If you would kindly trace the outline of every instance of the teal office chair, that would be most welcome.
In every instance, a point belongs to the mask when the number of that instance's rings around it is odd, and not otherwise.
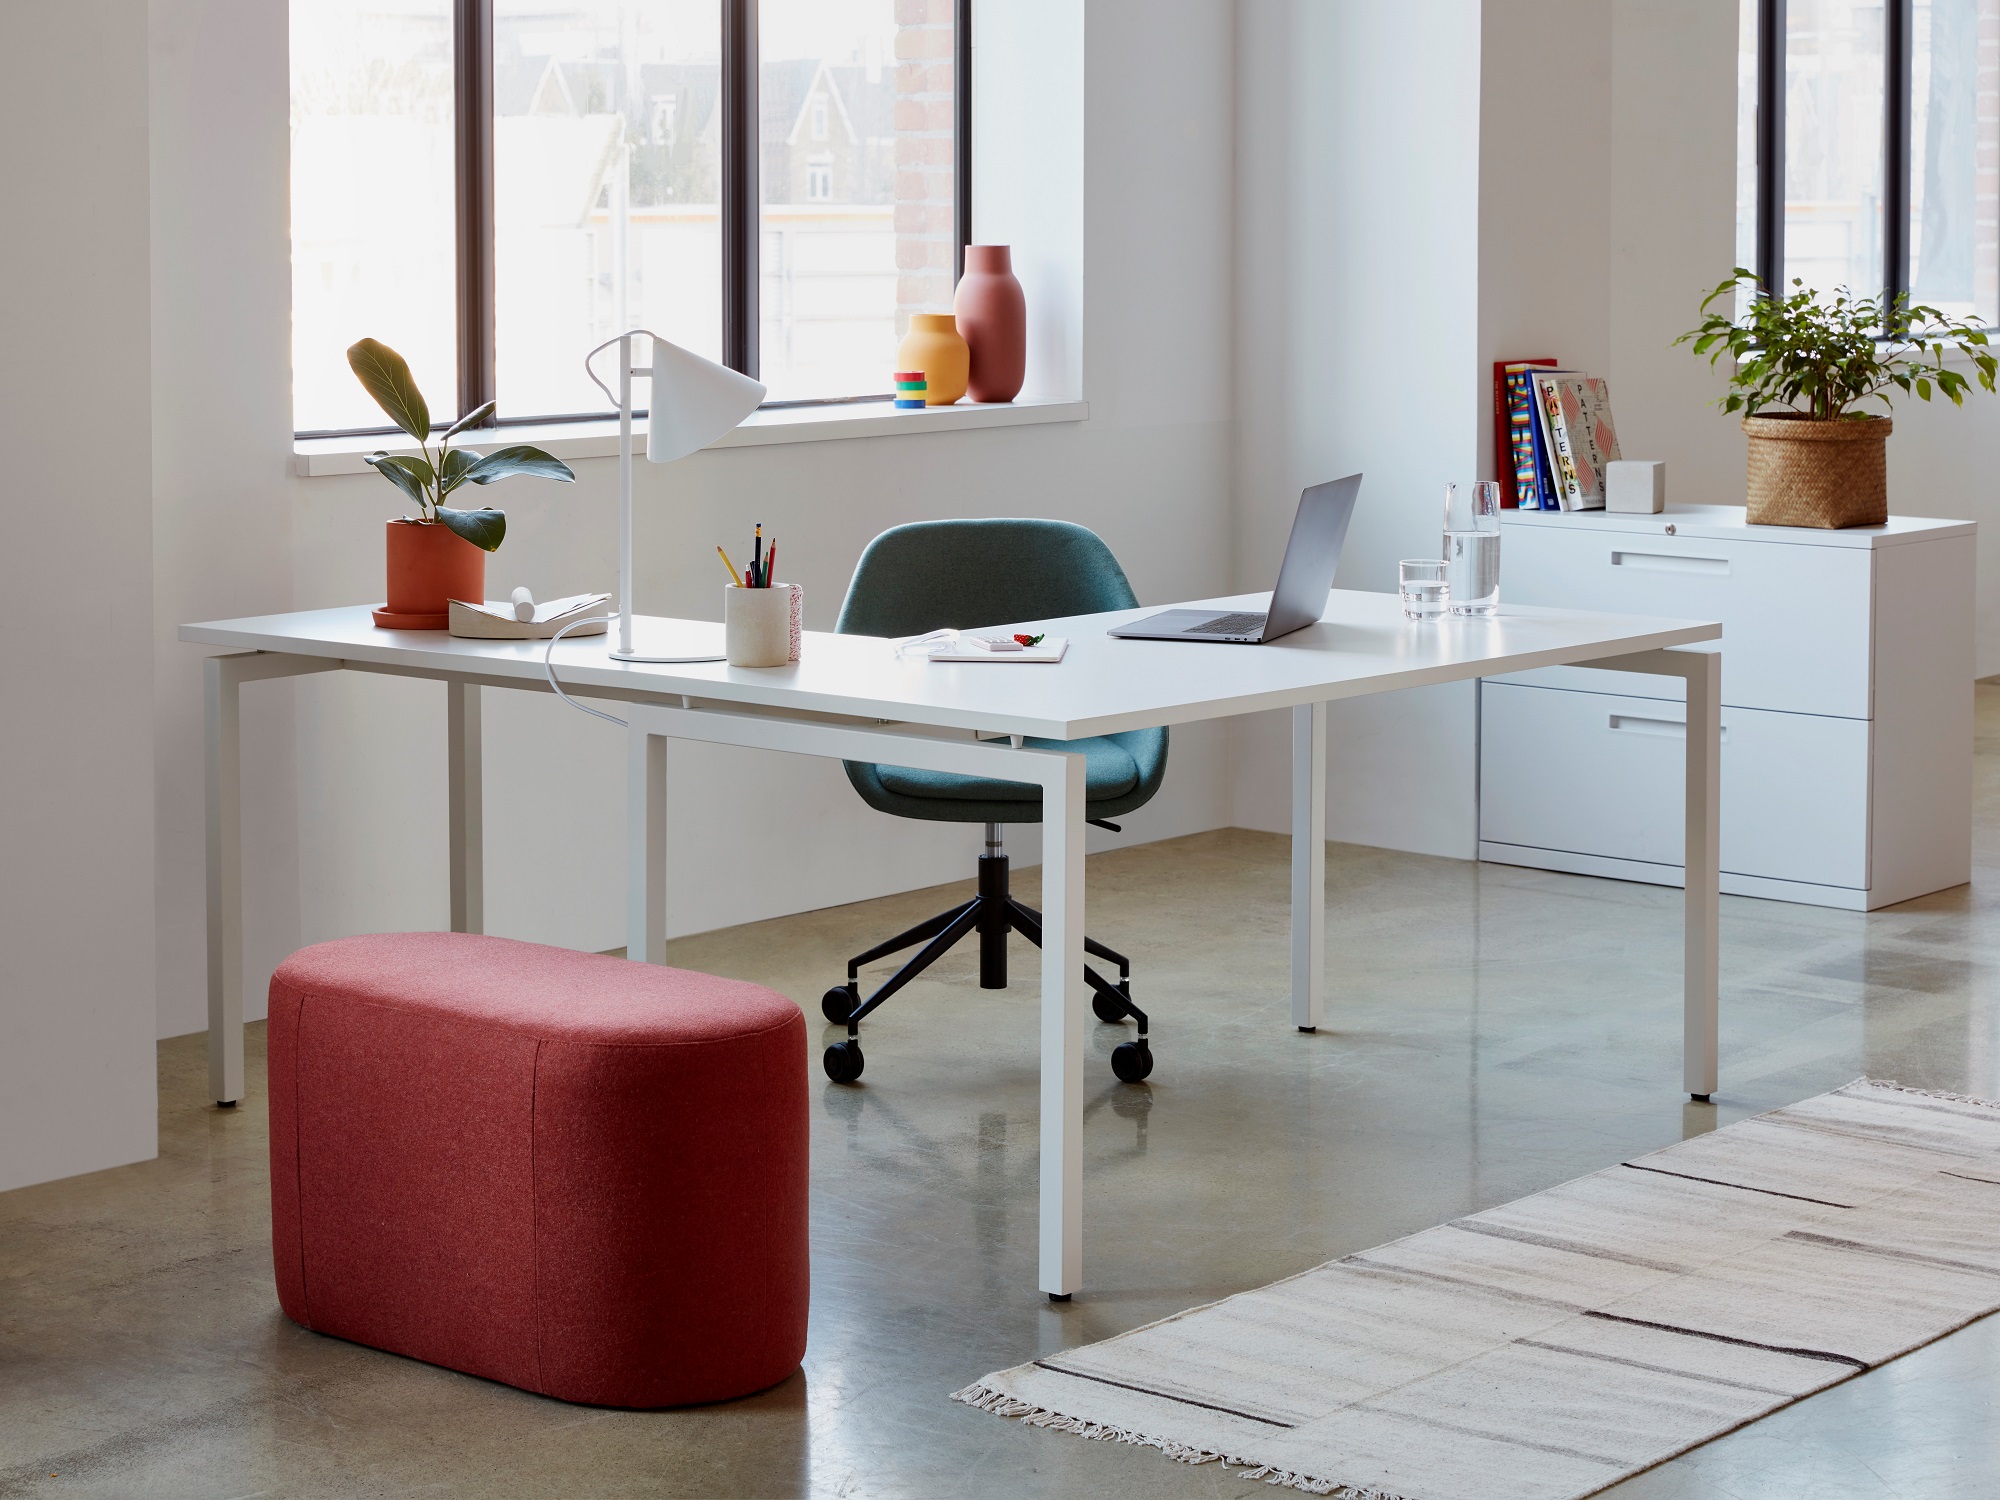
[[[1059,521],[992,519],[917,523],[888,530],[872,542],[857,565],[836,628],[841,633],[904,638],[947,627],[965,629],[1135,607],[1138,602],[1115,557],[1101,539],[1084,527]],[[979,933],[981,988],[1006,988],[1006,939],[1012,930],[1040,947],[1040,915],[1010,896],[1001,827],[1042,821],[1041,789],[1031,784],[849,761],[845,769],[858,794],[875,809],[901,818],[986,824],[986,852],[979,862],[977,896],[858,955],[848,963],[846,983],[828,990],[821,1005],[827,1021],[847,1024],[849,1038],[826,1049],[823,1067],[834,1082],[853,1083],[863,1072],[858,1023],[970,933]],[[1164,727],[1063,742],[1030,739],[1031,746],[1061,745],[1085,753],[1087,820],[1118,831],[1108,819],[1138,809],[1156,794],[1165,771],[1168,737]],[[1137,1038],[1113,1049],[1112,1066],[1120,1080],[1138,1083],[1152,1071],[1147,1015],[1131,1002],[1129,960],[1088,937],[1086,952],[1118,967],[1115,986],[1086,965],[1096,1016],[1110,1024],[1137,1021]],[[865,1001],[859,995],[860,967],[919,944],[925,946]]]

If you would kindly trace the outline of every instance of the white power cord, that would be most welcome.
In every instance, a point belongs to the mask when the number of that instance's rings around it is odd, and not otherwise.
[[[608,615],[577,620],[557,631],[549,640],[544,662],[547,679],[556,696],[573,708],[623,728],[630,728],[628,721],[579,702],[564,691],[559,682],[553,664],[553,652],[557,644],[570,632],[584,625],[600,623],[608,624],[614,617]]]
[[[630,728],[628,721],[579,702],[563,690],[557,678],[553,663],[553,652],[557,643],[572,631],[586,625],[600,623],[608,624],[619,617],[608,615],[579,619],[563,627],[550,637],[544,660],[545,672],[548,682],[556,696],[573,708],[621,727]],[[646,664],[702,664],[726,661],[726,656],[717,653],[680,657],[644,657]]]

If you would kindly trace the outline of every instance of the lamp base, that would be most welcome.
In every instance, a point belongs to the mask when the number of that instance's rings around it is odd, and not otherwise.
[[[688,664],[725,662],[723,627],[718,623],[635,615],[631,631],[622,630],[615,616],[611,621],[606,643],[608,656],[613,661],[636,664]],[[630,649],[622,647],[622,640],[632,641]]]
[[[608,654],[611,659],[624,662],[647,664],[690,664],[723,662],[727,657],[722,654],[706,654],[686,656],[678,655],[655,655],[634,651],[629,653],[613,649]]]

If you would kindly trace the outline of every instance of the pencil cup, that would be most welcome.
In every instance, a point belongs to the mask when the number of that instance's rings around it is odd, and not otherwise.
[[[724,602],[725,654],[730,666],[752,667],[782,666],[798,659],[800,640],[799,618],[802,605],[802,589],[796,585],[777,583],[763,589],[726,585]]]

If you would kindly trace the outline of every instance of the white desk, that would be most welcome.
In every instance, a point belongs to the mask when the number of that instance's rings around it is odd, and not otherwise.
[[[555,659],[567,690],[630,703],[628,953],[658,963],[664,952],[666,743],[677,738],[1000,777],[1040,785],[1044,796],[1040,1288],[1060,1299],[1082,1286],[1082,1125],[1088,989],[1084,981],[1084,759],[1079,754],[1023,746],[1024,736],[1064,740],[1287,707],[1293,711],[1292,1025],[1311,1031],[1324,1017],[1324,868],[1326,704],[1337,699],[1576,662],[1687,680],[1684,1089],[1704,1099],[1716,1088],[1720,654],[1664,649],[1721,638],[1719,624],[1515,606],[1493,619],[1408,623],[1393,596],[1335,591],[1320,623],[1265,647],[1114,640],[1104,630],[1144,610],[1032,623],[1072,638],[1062,665],[941,665],[901,659],[879,638],[809,633],[800,664],[772,669],[611,663],[603,637],[561,643]],[[238,693],[244,682],[339,669],[442,680],[447,686],[452,930],[482,930],[479,688],[545,690],[541,643],[476,641],[374,628],[365,606],[183,626],[181,639],[248,652],[207,662],[210,1066],[213,1096],[230,1103],[243,1095]],[[639,645],[688,652],[720,648],[720,625],[643,618]],[[1207,600],[1220,609],[1263,609],[1267,595]]]

